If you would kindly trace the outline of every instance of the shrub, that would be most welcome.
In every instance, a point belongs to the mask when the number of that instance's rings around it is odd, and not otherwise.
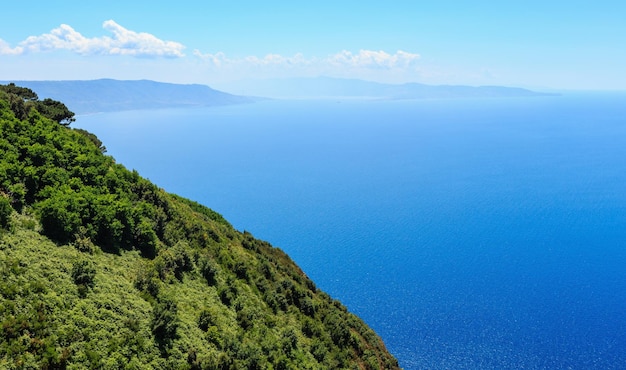
[[[155,336],[157,341],[162,348],[169,344],[172,340],[176,338],[178,326],[179,324],[177,314],[177,306],[175,302],[168,298],[162,298],[157,303],[153,310],[152,331]]]
[[[96,247],[88,235],[87,229],[83,226],[79,226],[79,231],[75,235],[74,239],[75,239],[73,244],[75,248],[79,251],[86,253],[92,254],[96,251]]]
[[[10,223],[10,216],[13,210],[11,206],[10,201],[7,197],[1,194],[0,195],[0,228],[8,228]]]
[[[198,325],[200,329],[206,331],[212,326],[216,325],[216,315],[211,311],[207,309],[204,309],[200,314],[198,321]]]
[[[148,264],[143,268],[139,269],[137,275],[135,282],[135,287],[139,290],[143,292],[148,294],[151,300],[157,297],[161,290],[161,281],[158,272],[153,264]]]
[[[84,297],[86,293],[89,288],[93,288],[94,284],[94,279],[96,270],[92,262],[87,260],[81,260],[74,263],[72,269],[71,274],[75,284],[78,286],[80,296]]]
[[[218,271],[218,267],[214,262],[207,258],[202,258],[199,262],[199,267],[201,274],[206,280],[209,286],[213,286],[217,283],[216,278]]]
[[[135,230],[134,237],[135,247],[141,252],[144,257],[148,258],[152,258],[156,257],[157,253],[157,249],[158,239],[152,225],[149,220],[143,218],[137,226]]]
[[[306,296],[299,300],[299,306],[301,311],[306,315],[312,317],[314,317],[315,313],[315,306],[312,299],[310,297]]]
[[[94,279],[96,271],[94,266],[92,262],[87,260],[81,260],[73,263],[72,273],[72,277],[74,281],[77,285],[84,285],[89,287],[93,287],[94,283]]]

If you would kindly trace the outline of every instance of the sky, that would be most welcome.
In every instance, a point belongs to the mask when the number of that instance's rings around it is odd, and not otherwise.
[[[549,89],[600,90],[626,90],[626,2],[615,0],[489,1],[479,0],[381,1],[323,0],[302,2],[218,0],[161,2],[139,0],[127,1],[34,1],[25,2],[12,1],[2,5],[0,28],[0,80],[77,80],[104,78],[153,80],[180,83],[198,83],[219,87],[236,81],[275,78],[327,76],[393,83],[416,82],[430,84],[497,85]]]

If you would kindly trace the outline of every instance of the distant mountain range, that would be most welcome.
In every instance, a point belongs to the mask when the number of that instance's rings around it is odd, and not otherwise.
[[[241,96],[237,96],[213,89],[205,85],[193,84],[188,85],[157,82],[148,80],[136,80],[128,81],[108,79],[94,80],[40,81],[6,81],[1,83],[13,82],[17,85],[30,88],[37,93],[40,99],[49,98],[62,101],[76,114],[139,109],[150,109],[174,107],[188,107],[215,106],[255,102],[255,99]]]
[[[393,84],[386,84],[355,79],[344,79],[325,77],[317,77],[315,78],[303,78],[273,79],[252,81],[243,81],[227,85],[227,89],[232,92],[247,95],[262,96],[274,98],[352,98],[403,99],[431,99],[466,98],[521,97],[555,95],[537,92],[521,88],[496,86],[482,86],[478,87],[455,85],[429,85],[417,83]]]

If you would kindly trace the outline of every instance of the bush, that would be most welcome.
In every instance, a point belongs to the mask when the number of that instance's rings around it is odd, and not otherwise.
[[[216,264],[207,258],[202,258],[199,262],[199,266],[201,274],[206,280],[209,286],[214,286],[217,282],[216,277],[218,273],[218,268]]]
[[[92,254],[96,251],[96,247],[92,241],[87,235],[88,235],[87,229],[82,225],[79,229],[78,233],[75,234],[75,239],[73,244],[75,248],[79,251],[86,253]]]
[[[211,326],[215,326],[216,324],[216,314],[210,310],[206,309],[204,309],[200,314],[198,321],[198,325],[201,330],[207,331]]]
[[[0,228],[8,228],[10,223],[10,216],[13,210],[11,206],[10,201],[8,198],[1,194],[0,195]]]
[[[93,287],[96,270],[92,262],[87,260],[82,260],[74,263],[72,270],[72,277],[76,285],[84,285],[88,287]]]
[[[174,339],[176,338],[178,326],[179,324],[177,314],[177,306],[175,302],[168,298],[162,298],[157,303],[153,310],[152,331],[162,349]]]
[[[315,306],[313,301],[310,297],[306,296],[299,300],[299,306],[301,311],[306,315],[312,317],[314,317],[315,313]]]
[[[51,197],[44,200],[39,205],[40,218],[44,234],[56,242],[63,244],[70,242],[78,231],[80,226],[82,226],[82,213],[86,209],[85,200],[81,194],[75,193],[68,186],[58,191]]]
[[[139,269],[135,282],[135,287],[142,292],[147,293],[152,299],[157,297],[161,290],[161,281],[158,272],[153,264],[149,264],[144,268]]]
[[[152,258],[156,257],[157,253],[158,238],[149,220],[143,218],[137,226],[135,230],[134,240],[136,248],[141,252],[144,257],[148,258]]]
[[[72,269],[71,274],[75,284],[78,286],[80,296],[83,297],[85,296],[88,290],[94,286],[94,281],[96,270],[93,263],[87,260],[81,260],[74,263]]]

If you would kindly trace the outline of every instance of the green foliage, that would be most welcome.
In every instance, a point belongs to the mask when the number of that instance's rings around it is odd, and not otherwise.
[[[95,253],[97,247],[95,245],[87,235],[87,230],[84,226],[80,226],[78,232],[75,236],[73,246],[79,251],[86,253],[91,254]]]
[[[152,331],[161,347],[164,347],[170,344],[176,337],[179,324],[177,316],[177,306],[174,300],[167,298],[163,298],[158,301],[153,311],[152,327]]]
[[[185,243],[181,242],[171,248],[163,250],[154,261],[153,265],[155,268],[162,281],[167,281],[171,278],[175,278],[182,282],[183,277],[183,273],[192,271],[194,267],[192,260],[189,254],[189,246]]]
[[[216,284],[217,280],[218,270],[217,264],[210,259],[211,258],[206,257],[202,257],[199,261],[198,266],[199,264],[200,273],[206,280],[207,283],[212,286]]]
[[[17,86],[13,83],[9,83],[8,85],[0,85],[0,91],[4,91],[8,94],[14,95],[24,100],[29,101],[35,101],[38,99],[38,95],[35,92],[28,88]]]
[[[4,195],[0,193],[0,228],[4,228],[5,229],[9,227],[10,219],[10,217],[13,211],[10,201],[7,196]]]
[[[200,314],[198,321],[198,327],[204,331],[208,331],[210,327],[214,327],[217,323],[216,315],[213,311],[208,309],[204,309]]]
[[[11,86],[0,89],[0,228],[9,228],[0,235],[0,368],[77,368],[286,369],[398,368],[396,360],[388,353],[379,337],[344,307],[319,290],[283,251],[253,237],[249,232],[237,232],[221,215],[195,202],[168,193],[104,155],[102,143],[92,134],[62,126],[49,109],[63,107],[53,104],[38,107],[36,94]]]
[[[94,279],[96,272],[95,266],[91,261],[83,259],[74,263],[72,267],[71,275],[75,284],[80,285],[91,288],[94,286]]]
[[[74,114],[61,102],[47,98],[42,101],[38,101],[35,105],[36,108],[40,113],[62,125],[66,126],[75,121]]]
[[[136,274],[137,274],[134,284],[137,289],[143,293],[147,294],[147,296],[143,296],[148,299],[146,300],[152,301],[158,296],[161,291],[162,287],[162,283],[159,271],[157,271],[156,260],[139,269]]]
[[[79,294],[81,297],[85,297],[89,289],[93,288],[95,284],[94,280],[96,272],[94,264],[89,260],[81,259],[72,265],[71,275],[74,282],[77,285]]]
[[[60,243],[69,243],[83,224],[83,215],[86,209],[88,200],[85,198],[85,194],[78,193],[72,189],[68,185],[64,185],[57,190],[48,198],[39,203],[38,207],[41,217],[42,226],[45,234],[52,239]]]
[[[91,142],[99,149],[101,153],[106,153],[106,148],[103,144],[98,138],[97,136],[83,129],[73,129],[77,132],[84,136]]]
[[[12,82],[7,85],[0,85],[0,91],[4,93],[9,104],[10,109],[18,119],[22,120],[27,118],[30,112],[33,107],[42,115],[62,125],[66,126],[75,121],[74,114],[62,102],[47,98],[42,101],[38,100],[37,94],[30,89],[17,86]]]

